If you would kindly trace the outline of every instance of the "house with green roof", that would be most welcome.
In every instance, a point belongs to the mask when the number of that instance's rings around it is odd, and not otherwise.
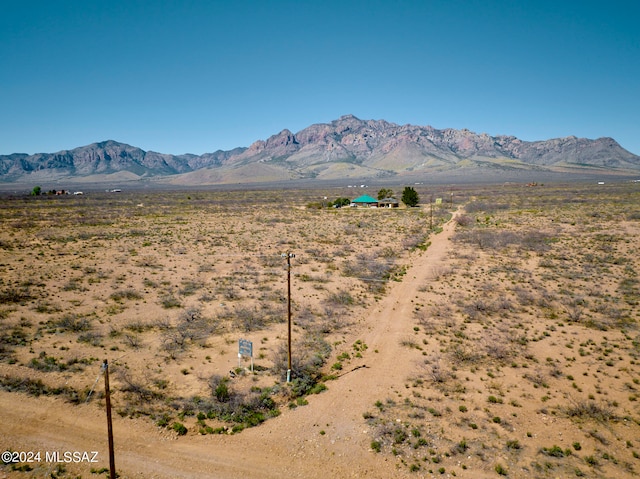
[[[378,205],[378,200],[368,195],[363,195],[359,197],[352,200],[351,204],[356,206],[369,207],[377,207]]]

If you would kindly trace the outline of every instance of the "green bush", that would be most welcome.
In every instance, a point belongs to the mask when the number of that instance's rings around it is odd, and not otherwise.
[[[216,399],[217,399],[221,402],[225,402],[229,401],[230,397],[230,393],[229,389],[227,385],[227,381],[221,381],[216,387],[214,392]]]
[[[406,431],[402,428],[399,427],[395,429],[393,434],[394,438],[394,444],[400,444],[402,443],[406,440],[408,436]]]
[[[327,390],[327,386],[323,383],[316,383],[312,388],[308,390],[308,394],[318,394],[326,390]]]
[[[542,450],[543,454],[553,457],[564,457],[565,453],[562,448],[556,445],[555,445],[550,448],[543,448]]]
[[[160,427],[166,427],[168,426],[171,419],[172,418],[166,413],[156,420],[156,425]]]
[[[521,449],[522,446],[520,444],[518,440],[508,440],[506,443],[506,447],[509,449],[515,449],[513,450]]]
[[[177,422],[173,422],[172,428],[178,435],[183,436],[181,435],[186,435],[188,431],[186,427],[181,423]]]
[[[495,470],[497,474],[505,476],[508,475],[508,471],[505,467],[500,464],[498,464],[495,466]]]

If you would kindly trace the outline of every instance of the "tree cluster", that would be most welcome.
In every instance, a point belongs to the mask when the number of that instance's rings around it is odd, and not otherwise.
[[[344,197],[340,197],[333,201],[334,202],[329,202],[328,207],[336,207],[338,208],[350,205],[351,201],[349,198]]]
[[[379,190],[378,194],[377,199],[380,200],[388,198],[394,198],[394,193],[392,189],[383,188]]]

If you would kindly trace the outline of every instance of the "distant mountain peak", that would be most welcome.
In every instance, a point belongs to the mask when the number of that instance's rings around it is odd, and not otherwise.
[[[0,156],[0,181],[26,181],[29,177],[74,179],[124,172],[135,177],[177,177],[171,181],[209,182],[246,182],[293,178],[336,179],[350,177],[362,179],[395,176],[427,175],[437,172],[472,168],[496,171],[523,170],[573,171],[589,168],[599,171],[640,172],[640,158],[623,149],[614,139],[606,137],[593,140],[573,136],[530,142],[506,135],[492,136],[486,133],[478,134],[468,129],[436,129],[430,126],[399,125],[382,120],[362,120],[350,113],[328,123],[317,123],[295,133],[286,128],[264,140],[257,140],[250,147],[197,155],[171,155],[148,151],[113,140],[107,140],[51,154],[42,153],[34,155],[18,154]],[[209,170],[206,175],[197,173],[204,169]]]
[[[347,114],[340,116],[337,120],[333,120],[337,122],[344,121],[351,121],[349,120],[362,121],[354,115],[352,114]]]

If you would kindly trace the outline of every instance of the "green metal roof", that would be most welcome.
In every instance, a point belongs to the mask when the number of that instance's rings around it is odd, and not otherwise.
[[[353,200],[352,199],[352,203],[377,203],[378,200],[368,195],[363,195]]]

